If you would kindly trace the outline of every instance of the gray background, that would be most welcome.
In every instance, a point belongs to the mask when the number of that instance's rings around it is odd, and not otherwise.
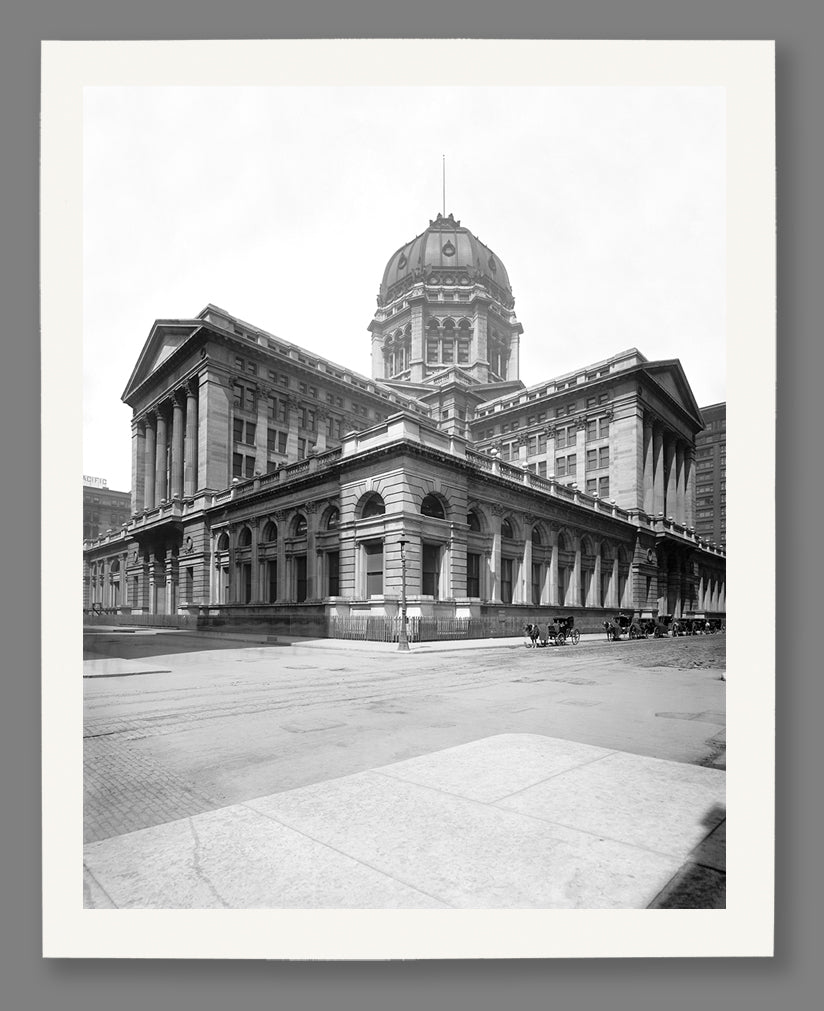
[[[580,0],[564,11],[541,3],[429,0],[390,6],[383,0],[308,0],[289,6],[250,0],[151,0],[117,5],[102,0],[31,0],[6,6],[0,18],[0,118],[2,147],[0,239],[2,506],[0,763],[2,827],[0,854],[0,1004],[11,1009],[112,1009],[335,1008],[551,1008],[623,1011],[666,1008],[803,1009],[818,1006],[821,969],[820,909],[823,876],[815,863],[822,835],[821,774],[821,661],[814,652],[813,630],[822,620],[814,584],[822,539],[811,536],[821,497],[821,455],[814,450],[821,427],[822,343],[815,326],[822,318],[822,195],[816,181],[823,179],[821,114],[824,7],[819,0],[694,0],[676,5],[653,0]],[[44,960],[40,958],[39,499],[38,160],[40,39],[240,38],[313,37],[433,37],[777,39],[777,77],[779,259],[778,432],[778,633],[776,958],[770,960],[498,961],[369,964],[232,962]],[[48,541],[74,532],[51,530]]]

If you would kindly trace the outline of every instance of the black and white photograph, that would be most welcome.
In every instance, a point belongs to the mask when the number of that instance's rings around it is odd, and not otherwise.
[[[631,911],[641,947],[672,928],[667,954],[693,954],[676,936],[705,915],[707,947],[742,893],[727,886],[727,727],[742,669],[732,658],[737,616],[770,611],[772,586],[752,587],[742,556],[754,552],[731,462],[728,574],[727,423],[740,433],[749,405],[736,391],[771,396],[771,274],[744,285],[761,329],[751,330],[739,303],[748,242],[770,264],[769,240],[741,225],[739,106],[711,75],[575,75],[515,86],[502,71],[479,83],[474,64],[496,51],[493,43],[394,41],[399,59],[427,58],[410,79],[260,82],[203,77],[84,84],[78,130],[80,312],[76,449],[77,530],[62,530],[76,609],[69,653],[82,644],[82,679],[73,659],[62,673],[83,723],[70,728],[75,756],[82,736],[82,781],[62,806],[82,835],[82,863],[61,876],[61,900],[114,934],[130,911],[281,911],[273,958],[291,949],[281,934],[314,929],[299,914],[427,911],[430,925],[460,913],[551,911],[554,937],[571,927],[580,955],[593,954],[571,911]],[[749,727],[769,726],[773,671],[764,657],[760,674],[750,664]],[[742,812],[743,780],[729,798],[741,821],[769,819],[769,783],[755,811]],[[332,45],[345,64],[351,42],[294,48],[321,64]],[[519,944],[497,930],[491,943],[504,957]],[[335,919],[342,958],[346,955],[346,920]],[[200,954],[172,936],[168,953]],[[522,953],[552,953],[533,935]],[[750,208],[754,219],[772,219],[770,203]],[[502,43],[502,67],[518,57]],[[753,178],[772,165],[752,160]]]

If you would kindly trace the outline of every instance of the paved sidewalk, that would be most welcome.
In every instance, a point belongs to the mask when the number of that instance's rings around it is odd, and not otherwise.
[[[337,779],[268,796],[89,844],[84,849],[85,906],[96,908],[642,908],[653,906],[723,907],[725,886],[725,773],[534,734],[503,734]]]

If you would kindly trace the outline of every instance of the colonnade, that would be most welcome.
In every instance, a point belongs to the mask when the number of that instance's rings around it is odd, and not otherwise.
[[[694,527],[695,477],[694,447],[666,428],[661,422],[646,414],[643,423],[643,509],[649,515],[671,517],[677,522],[687,527]]]
[[[166,500],[192,496],[196,492],[198,481],[198,394],[195,386],[187,385],[176,390],[154,408],[133,422],[133,513],[156,508]]]

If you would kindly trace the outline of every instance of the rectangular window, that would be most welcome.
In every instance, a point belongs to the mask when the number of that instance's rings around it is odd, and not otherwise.
[[[598,437],[597,428],[597,422],[595,419],[587,421],[586,436],[586,441],[593,441]]]
[[[276,560],[270,560],[266,563],[267,567],[267,601],[271,603],[276,602],[278,596],[277,579],[278,569]]]
[[[538,476],[545,478],[547,475],[547,465],[546,460],[538,461],[538,468],[537,470]]]
[[[538,451],[538,442],[537,435],[530,435],[528,438],[528,455],[536,455]]]
[[[256,424],[251,422],[246,422],[246,437],[245,442],[249,445],[254,445],[256,437]]]
[[[596,495],[597,493],[597,478],[587,478],[586,483],[586,490],[587,494]]]
[[[383,591],[383,541],[368,541],[363,544],[365,563],[366,587],[366,596],[381,595]]]
[[[257,365],[252,362],[247,362],[247,372],[253,375],[257,375]]]
[[[295,557],[295,577],[296,581],[295,590],[295,599],[297,603],[304,602],[307,598],[307,555],[299,555]]]
[[[245,456],[245,478],[251,478],[254,476],[254,472],[255,458],[252,456]]]
[[[287,450],[287,433],[282,432],[278,432],[278,452],[285,455]]]
[[[438,598],[439,594],[440,560],[441,552],[440,546],[424,543],[422,547],[422,594]]]
[[[597,469],[598,463],[598,457],[597,450],[586,450],[586,470],[589,471]]]
[[[481,556],[477,553],[467,553],[467,596],[471,598],[480,598],[480,568]]]
[[[297,442],[298,456],[298,460],[303,460],[306,456],[306,440],[302,438],[298,438]]]
[[[610,495],[609,484],[609,476],[599,477],[599,489],[598,493],[601,498],[605,499],[609,499]]]
[[[539,433],[537,439],[537,452],[540,454],[545,453],[547,448],[547,438],[546,433]]]
[[[275,452],[277,447],[277,431],[273,429],[268,429],[267,434],[267,452]]]
[[[454,360],[454,346],[452,341],[444,340],[442,344],[442,363],[452,363]]]
[[[512,603],[512,584],[513,562],[512,558],[501,558],[501,599],[503,603]]]
[[[439,342],[436,340],[427,340],[426,345],[426,357],[428,363],[438,363],[438,358]]]
[[[275,461],[267,461],[267,468],[266,473],[269,474],[276,472],[278,468],[278,463]]]
[[[243,441],[243,430],[244,424],[243,420],[239,418],[235,418],[233,421],[233,437],[235,442],[238,443]]]
[[[241,575],[242,603],[247,604],[251,603],[252,597],[252,568],[251,563],[246,562],[241,565]]]
[[[598,451],[598,463],[599,469],[609,467],[609,446],[601,446]]]
[[[566,476],[566,456],[557,456],[555,462],[555,476],[558,477]]]
[[[328,596],[340,596],[340,556],[338,551],[327,552],[327,592]]]
[[[468,341],[464,340],[458,340],[458,353],[457,360],[459,364],[465,364],[470,362],[470,345]]]
[[[608,418],[601,418],[598,423],[599,427],[599,438],[605,438],[609,436],[610,427],[610,423]]]
[[[506,461],[510,460],[510,443],[503,443],[501,449],[501,459]]]
[[[233,477],[242,478],[243,474],[243,455],[238,453],[233,453],[233,468],[232,473]]]
[[[567,456],[567,476],[572,477],[576,476],[577,469],[576,454],[571,454]]]

